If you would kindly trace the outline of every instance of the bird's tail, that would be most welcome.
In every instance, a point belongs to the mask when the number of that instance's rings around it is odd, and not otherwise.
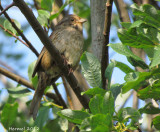
[[[30,115],[32,115],[34,120],[35,120],[38,112],[38,110],[40,106],[41,100],[44,93],[44,91],[47,85],[46,80],[47,82],[47,79],[45,75],[45,73],[40,73],[39,75],[39,79],[37,88],[34,95],[33,99],[31,103],[30,110]]]

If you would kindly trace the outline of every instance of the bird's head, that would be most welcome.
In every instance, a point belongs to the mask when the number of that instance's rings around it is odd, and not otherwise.
[[[72,27],[77,29],[81,31],[82,31],[82,27],[83,23],[87,21],[87,20],[76,15],[72,15],[74,14],[70,15],[69,15],[65,17],[60,21],[59,21],[58,25],[68,26],[72,26]]]

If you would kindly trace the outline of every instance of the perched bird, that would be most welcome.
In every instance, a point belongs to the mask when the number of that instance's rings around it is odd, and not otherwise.
[[[59,51],[64,58],[67,63],[71,68],[73,71],[77,67],[80,60],[80,58],[82,54],[84,42],[83,37],[82,30],[83,26],[81,25],[87,20],[75,15],[69,15],[65,17],[60,21],[59,21],[54,30],[50,36],[52,43]],[[62,72],[56,64],[54,58],[51,57],[51,56],[45,47],[44,46],[39,56],[37,61],[32,75],[33,78],[37,72],[38,74],[38,85],[33,98],[30,109],[30,114],[33,115],[33,119],[35,119],[37,115],[38,111],[45,88],[50,85],[58,79],[62,74]]]

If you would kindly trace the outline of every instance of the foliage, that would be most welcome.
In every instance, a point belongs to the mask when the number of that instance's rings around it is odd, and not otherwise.
[[[90,89],[80,94],[85,94],[90,98],[89,109],[76,110],[66,109],[63,110],[53,104],[52,100],[45,97],[41,104],[38,116],[34,122],[28,115],[27,117],[28,111],[18,110],[21,107],[17,100],[30,96],[32,92],[27,88],[18,84],[16,87],[11,87],[7,88],[9,95],[5,105],[1,107],[2,111],[0,114],[0,121],[5,129],[9,130],[11,126],[14,128],[23,128],[23,130],[36,131],[45,131],[50,132],[54,130],[58,132],[69,131],[69,123],[73,123],[77,126],[74,126],[72,131],[74,131],[75,127],[78,127],[81,132],[106,132],[115,131],[120,132],[140,129],[139,128],[140,124],[139,120],[142,118],[142,114],[157,114],[153,120],[151,125],[160,131],[160,109],[156,107],[151,103],[146,104],[145,106],[137,110],[130,107],[122,108],[116,112],[116,106],[115,102],[118,95],[126,93],[131,90],[135,90],[139,98],[143,100],[150,99],[160,100],[160,92],[159,88],[160,84],[160,61],[159,57],[160,49],[159,42],[160,30],[160,12],[150,5],[137,6],[135,3],[131,7],[135,16],[136,21],[132,23],[121,23],[123,28],[118,30],[118,36],[122,43],[112,44],[107,45],[118,53],[124,55],[132,66],[142,68],[145,72],[138,72],[122,62],[116,60],[112,60],[106,69],[105,76],[108,81],[107,91],[101,88],[102,83],[101,80],[101,65],[97,58],[92,54],[88,52],[84,52],[81,58],[81,64],[82,72],[88,83],[91,87]],[[62,11],[70,4],[73,3],[74,11],[81,16],[89,19],[90,13],[90,9],[86,1],[82,0],[82,2],[71,0],[66,1],[60,8],[58,13],[51,15],[53,0],[41,0],[41,5],[42,9],[38,11],[38,16],[37,18],[41,25],[48,28],[50,23],[48,21],[57,18]],[[125,83],[121,84],[112,84],[111,80],[115,66],[125,73]],[[150,64],[146,64],[142,59],[131,52],[129,47],[140,48],[144,50],[150,60]],[[35,89],[37,86],[38,78],[36,75],[33,79],[32,76],[33,68],[36,62],[33,62],[28,68],[28,77]],[[8,21],[4,21],[4,27],[9,30],[14,34],[17,33]],[[24,103],[27,110],[28,110],[31,100]],[[84,41],[90,45],[90,36]],[[52,91],[52,87],[47,87],[47,91]],[[20,29],[20,24],[15,20],[14,20],[18,26]],[[87,31],[90,34],[90,24]],[[83,50],[87,50],[86,46]]]
[[[90,85],[93,87],[100,87],[101,83],[101,77],[100,64],[97,58],[93,55],[90,53],[86,52],[81,56],[82,68],[82,72]]]
[[[159,13],[153,6],[149,5],[138,6],[135,4],[131,6],[136,19],[135,23],[122,23],[123,28],[118,30],[118,35],[122,43],[114,44],[108,44],[112,49],[121,54],[126,56],[130,64],[136,67],[144,68],[144,72],[138,72],[132,69],[124,63],[113,60],[111,62],[108,66],[106,70],[105,75],[108,80],[108,87],[109,91],[102,90],[99,84],[101,84],[101,80],[99,76],[100,70],[99,66],[100,64],[97,60],[93,55],[87,52],[84,53],[81,58],[82,66],[82,72],[90,85],[95,88],[90,89],[82,94],[88,94],[91,98],[90,99],[89,107],[90,111],[86,111],[90,116],[84,117],[82,112],[81,114],[83,118],[77,118],[74,110],[68,113],[73,113],[67,116],[63,113],[59,114],[59,116],[64,117],[71,122],[79,124],[78,126],[81,131],[105,131],[105,132],[114,130],[115,131],[136,130],[140,124],[139,121],[141,118],[141,114],[145,113],[150,114],[160,114],[160,109],[155,107],[150,103],[144,107],[137,110],[129,107],[120,109],[117,113],[115,110],[115,106],[114,102],[121,89],[122,95],[132,89],[136,90],[140,99],[147,99],[151,98],[159,101],[159,81],[160,83],[159,76],[160,72],[159,71],[159,42],[159,21],[155,18],[159,18]],[[111,79],[114,67],[117,67],[121,70],[126,74],[125,79],[126,82],[123,84],[117,84],[116,83],[117,87],[113,87],[116,85],[111,83]],[[131,52],[128,46],[138,48],[144,49],[144,50],[150,59],[150,64],[148,65],[140,58]],[[156,116],[153,120],[152,125],[154,125],[156,129],[160,130],[159,127],[159,116]],[[112,121],[117,124],[112,124]],[[82,120],[78,122],[77,120]],[[116,89],[117,93],[115,94]]]

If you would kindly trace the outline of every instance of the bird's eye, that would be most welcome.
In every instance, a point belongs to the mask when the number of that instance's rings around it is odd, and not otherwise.
[[[71,18],[72,23],[75,19],[73,18]]]

